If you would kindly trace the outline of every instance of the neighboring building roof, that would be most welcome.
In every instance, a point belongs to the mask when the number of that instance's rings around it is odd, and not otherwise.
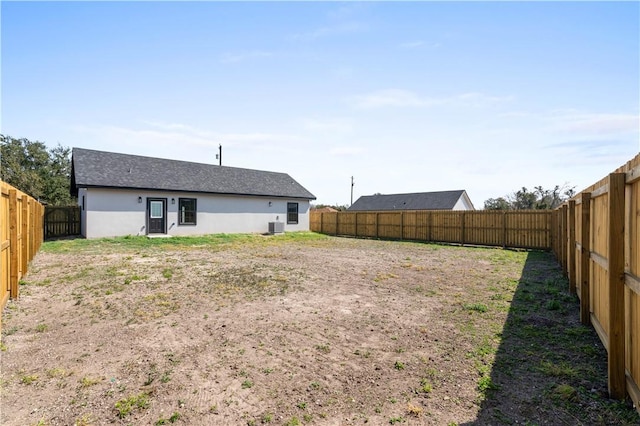
[[[79,148],[72,148],[72,159],[71,191],[76,192],[78,187],[91,187],[162,190],[238,195],[264,196],[309,199],[315,199],[314,195],[285,173],[281,173],[181,161],[99,151]]]
[[[472,210],[474,208],[465,190],[455,190],[453,191],[426,192],[418,193],[396,194],[379,194],[368,196],[363,196],[357,199],[355,203],[347,209],[350,211],[375,211],[398,210],[452,210],[463,196]]]
[[[312,209],[313,211],[322,213],[325,212],[331,213],[332,212],[338,212],[338,210],[334,208],[330,207],[327,206],[327,207],[320,208],[316,208]]]

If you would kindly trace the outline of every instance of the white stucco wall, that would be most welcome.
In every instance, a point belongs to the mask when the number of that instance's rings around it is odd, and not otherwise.
[[[85,208],[82,213],[83,217],[83,235],[87,238],[92,238],[147,234],[146,223],[147,198],[167,198],[167,235],[199,235],[223,233],[267,233],[269,222],[283,222],[285,231],[309,231],[309,200],[290,199],[263,197],[228,196],[193,193],[174,193],[158,191],[147,191],[89,188],[79,190],[78,203],[82,204],[82,196],[85,195]],[[197,198],[197,225],[178,225],[178,198]],[[298,224],[287,224],[287,202],[297,202],[299,207]],[[142,197],[142,202],[138,203],[138,197]],[[175,204],[170,203],[173,197]]]

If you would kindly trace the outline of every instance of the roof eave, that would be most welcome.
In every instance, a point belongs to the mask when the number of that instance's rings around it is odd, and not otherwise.
[[[247,193],[225,192],[201,191],[197,190],[177,189],[167,189],[148,187],[138,187],[116,186],[101,185],[81,184],[75,184],[75,191],[77,195],[78,188],[94,188],[107,189],[128,190],[151,191],[168,192],[191,193],[218,195],[243,196],[278,198],[289,199],[315,200],[316,196],[287,195],[265,194]]]

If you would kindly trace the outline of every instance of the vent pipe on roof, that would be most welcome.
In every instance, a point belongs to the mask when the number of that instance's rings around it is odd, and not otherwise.
[[[219,144],[219,154],[216,154],[216,159],[220,160],[219,161],[219,164],[221,167],[222,163],[222,146],[223,145]]]

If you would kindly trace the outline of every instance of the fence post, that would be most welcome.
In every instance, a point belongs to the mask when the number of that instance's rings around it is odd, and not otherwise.
[[[359,213],[355,212],[355,232],[354,232],[356,239],[358,236],[358,214]]]
[[[432,240],[432,212],[430,211],[428,212],[427,223],[428,232],[427,235],[427,241],[431,242]]]
[[[506,227],[507,219],[507,212],[503,210],[502,215],[503,220],[502,223],[502,231],[503,249],[505,249],[507,244],[507,225]]]
[[[20,225],[21,227],[21,231],[20,248],[22,255],[21,257],[22,261],[21,270],[25,272],[27,271],[29,259],[28,253],[29,229],[29,224],[28,219],[29,215],[28,211],[28,196],[23,194],[21,199],[22,221]]]
[[[377,211],[375,214],[375,238],[379,238],[379,231],[378,227],[379,219],[379,214]]]
[[[320,214],[320,233],[323,234],[324,234],[323,224],[324,222],[324,214],[322,211]]]
[[[624,287],[625,283],[624,264],[624,233],[625,203],[625,173],[611,173],[609,177],[609,191],[608,204],[609,218],[608,241],[609,250],[608,257],[609,309],[609,327],[608,334],[609,338],[608,353],[609,393],[611,398],[624,399],[626,395],[625,360],[625,346]]]
[[[568,213],[568,249],[567,253],[568,265],[569,287],[570,294],[576,294],[576,251],[575,218],[575,207],[576,203],[575,200],[569,200]]]
[[[10,279],[9,284],[10,296],[13,300],[18,297],[18,276],[19,272],[18,259],[18,223],[17,200],[17,189],[9,189],[9,236],[10,244],[9,253],[10,257],[9,270],[9,277]]]
[[[339,218],[340,212],[336,212],[335,229],[335,236],[339,235],[338,234]]]
[[[404,214],[401,210],[400,215],[400,240],[404,240]]]
[[[465,214],[464,210],[461,214],[461,246],[464,246],[465,242]]]
[[[581,195],[582,208],[581,221],[581,258],[580,262],[581,266],[580,309],[580,318],[583,325],[590,325],[590,233],[590,207],[591,193],[588,192]]]
[[[561,264],[566,277],[568,273],[567,250],[567,241],[568,235],[567,231],[568,213],[567,215],[568,208],[566,204],[563,203],[561,213],[561,238],[560,242],[561,248]]]

